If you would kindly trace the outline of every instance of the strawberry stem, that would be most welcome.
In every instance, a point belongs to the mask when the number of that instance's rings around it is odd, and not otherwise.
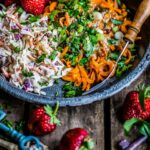
[[[83,143],[83,144],[80,148],[79,150],[92,150],[94,147],[94,143],[93,139],[92,139],[88,137],[88,139],[86,138]]]
[[[145,88],[143,84],[141,87],[138,87],[139,93],[139,98],[140,104],[143,110],[145,111],[145,102],[143,101],[147,98],[150,98],[150,86],[146,87]]]
[[[56,106],[53,113],[55,116],[57,114],[59,107],[59,101],[58,103],[57,101]]]

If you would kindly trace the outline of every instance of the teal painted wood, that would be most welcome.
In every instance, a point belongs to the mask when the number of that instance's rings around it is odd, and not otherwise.
[[[37,140],[39,139],[33,136],[26,136],[21,133],[20,133],[14,129],[12,128],[7,127],[7,126],[2,123],[0,123],[0,130],[4,131],[4,132],[17,142],[19,143],[19,146],[21,150],[28,150],[30,149],[26,148],[26,144],[29,142],[34,142],[36,146],[39,150],[42,150],[42,147],[39,140]],[[5,118],[6,114],[6,113],[0,110],[0,121]]]

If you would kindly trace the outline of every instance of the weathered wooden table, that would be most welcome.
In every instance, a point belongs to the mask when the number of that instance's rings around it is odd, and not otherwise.
[[[61,119],[62,125],[58,127],[56,131],[49,135],[40,138],[43,142],[44,143],[49,146],[49,148],[53,150],[55,146],[59,143],[61,137],[64,133],[66,131],[69,129],[76,127],[81,127],[85,128],[90,132],[96,143],[95,150],[110,150],[115,149],[116,145],[117,142],[124,138],[125,138],[123,131],[122,124],[119,120],[118,113],[121,114],[121,111],[119,111],[126,95],[129,91],[134,89],[138,86],[137,85],[145,83],[145,84],[150,85],[150,66],[138,80],[134,82],[131,86],[125,89],[121,92],[110,98],[102,102],[97,102],[89,105],[78,107],[72,107],[60,108],[59,115],[60,121]],[[4,107],[5,110],[8,114],[8,119],[14,121],[12,122],[23,120],[27,121],[30,115],[30,111],[34,105],[32,104],[26,103],[11,96],[10,96],[2,91],[0,91],[0,105]],[[150,143],[146,142],[148,143],[143,144],[138,150],[146,150],[150,149]],[[129,137],[129,140],[133,140],[137,136],[135,135],[131,136],[133,137]],[[2,149],[1,147],[0,150]]]

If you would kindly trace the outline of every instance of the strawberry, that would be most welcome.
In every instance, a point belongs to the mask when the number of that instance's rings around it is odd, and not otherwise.
[[[43,13],[44,12],[45,4],[46,6],[46,1],[44,0],[21,0],[22,7],[26,10],[24,11],[28,11],[26,12],[30,13],[34,15],[39,15]]]
[[[62,138],[60,142],[59,149],[60,150],[89,150],[93,149],[94,145],[93,140],[89,137],[89,133],[84,129],[80,128],[74,128],[76,129],[72,129],[66,132]]]
[[[4,4],[6,7],[11,5],[17,1],[18,0],[5,0]]]
[[[45,0],[46,4],[49,4],[50,0]]]
[[[28,128],[30,132],[38,136],[46,135],[47,134],[52,132],[56,129],[57,125],[60,125],[60,121],[56,118],[56,116],[58,109],[58,103],[56,106],[56,109],[53,111],[51,107],[47,105],[47,106],[44,107],[42,106],[34,110],[33,109],[32,115],[28,123]]]
[[[138,90],[140,91],[133,91],[129,93],[128,94],[125,100],[123,107],[123,118],[124,120],[128,120],[132,118],[136,118],[144,120],[148,119],[150,116],[150,87],[146,87],[148,88],[142,88]]]

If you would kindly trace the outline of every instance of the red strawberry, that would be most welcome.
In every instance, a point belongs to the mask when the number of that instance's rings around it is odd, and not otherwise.
[[[4,6],[9,6],[16,2],[16,0],[5,0],[4,4],[6,5]]]
[[[45,115],[45,111],[44,107],[40,107],[36,109],[32,112],[32,120],[35,122],[39,120],[44,113]]]
[[[76,129],[72,129],[66,132],[62,138],[59,146],[59,150],[89,150],[93,149],[94,145],[93,140],[89,138],[89,134],[85,129],[79,128],[74,128]]]
[[[56,124],[55,123],[51,123],[50,121],[51,119],[49,115],[45,114],[46,115],[43,115],[39,125],[38,127],[44,135],[45,134],[46,134],[51,132],[56,129]]]
[[[46,4],[49,4],[50,0],[45,0]]]
[[[53,111],[51,107],[47,105],[48,106],[42,107],[40,107],[36,109],[32,112],[32,117],[31,117],[29,122],[28,124],[28,128],[30,132],[38,136],[44,135],[50,133],[56,129],[57,125],[60,125],[60,121],[56,118],[56,116],[58,109],[58,105],[57,103],[56,109]]]
[[[149,118],[150,116],[150,92],[149,94],[150,90],[150,87],[148,87],[144,89],[140,89],[140,91],[133,91],[128,94],[124,103],[123,114],[123,119],[126,120],[133,118],[136,118],[145,120]],[[144,110],[143,108],[144,106]]]
[[[46,6],[46,1],[44,0],[21,0],[22,7],[26,10],[24,11],[28,11],[26,12],[30,13],[34,15],[39,15],[43,13],[44,12],[45,4]]]

